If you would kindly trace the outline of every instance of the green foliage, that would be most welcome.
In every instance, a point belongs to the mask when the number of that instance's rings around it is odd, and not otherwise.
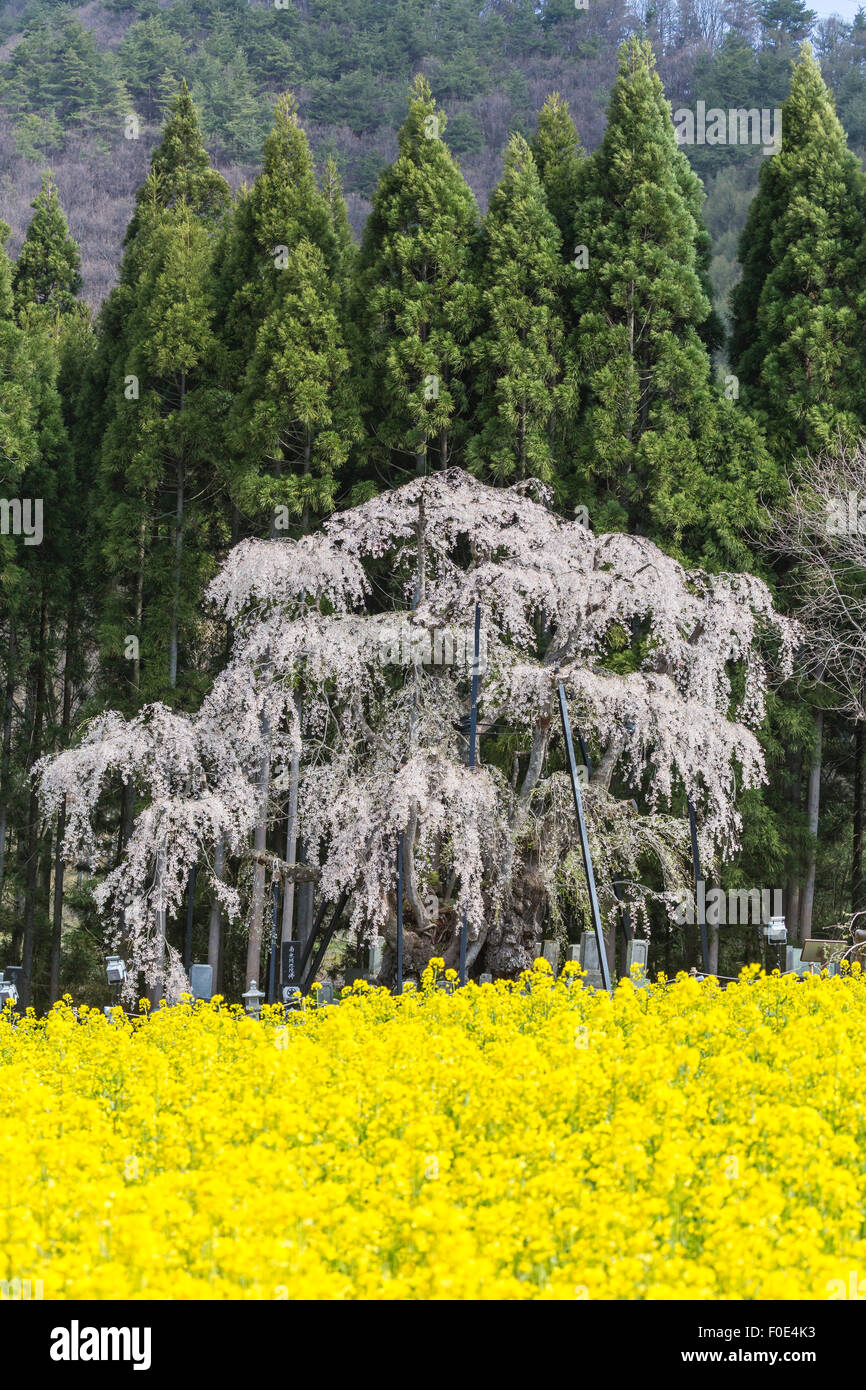
[[[357,246],[353,239],[343,192],[342,182],[336,159],[330,153],[325,160],[322,178],[322,191],[329,209],[331,225],[336,243],[338,276],[345,291],[356,258]]]
[[[246,161],[258,159],[262,141],[268,128],[270,112],[270,100],[255,93],[244,52],[234,53],[225,64],[214,57],[200,65],[193,91],[202,110],[205,133],[217,149],[235,158]]]
[[[214,318],[213,245],[230,198],[226,183],[209,166],[193,101],[182,83],[130,224],[119,282],[101,312],[99,348],[83,390],[95,396],[100,444],[96,550],[92,560],[103,580],[98,624],[103,692],[124,709],[148,699],[195,701],[203,687],[200,594],[225,541],[224,506],[216,481],[224,443],[221,433]],[[139,643],[136,657],[129,639]]]
[[[348,387],[349,360],[343,333],[339,284],[330,278],[321,250],[304,238],[289,253],[273,305],[256,336],[255,347],[235,409],[241,456],[245,464],[234,492],[239,505],[249,516],[283,507],[307,529],[313,516],[320,516],[334,509],[336,477],[347,461],[351,441],[359,432]],[[251,458],[262,458],[271,471],[248,466]]]
[[[10,228],[0,221],[0,495],[6,498],[19,497],[22,476],[36,457],[38,448],[33,400],[30,391],[30,364],[26,337],[15,321],[13,314],[12,267],[5,249]],[[0,534],[0,608],[10,611],[17,605],[21,581],[20,561],[23,548],[14,536]]]
[[[0,93],[3,102],[22,116],[36,116],[42,124],[37,128],[32,121],[24,124],[19,140],[41,153],[49,153],[61,132],[64,142],[88,133],[118,137],[122,134],[123,118],[131,106],[114,54],[101,52],[92,33],[84,28],[77,16],[62,8],[44,13],[39,11],[25,29],[23,38],[12,51]]]
[[[383,156],[376,151],[371,151],[360,154],[353,162],[348,183],[349,190],[357,193],[367,198],[372,199],[382,172],[386,165],[386,161]]]
[[[126,660],[125,637],[138,636],[141,646],[141,697],[165,699],[178,682],[172,637],[176,637],[184,654],[182,692],[196,689],[194,637],[200,623],[200,592],[215,562],[208,553],[214,464],[219,448],[210,407],[211,373],[216,346],[211,327],[210,245],[207,230],[182,202],[160,213],[142,235],[139,251],[142,265],[133,311],[128,322],[128,352],[115,376],[116,408],[103,445],[103,476],[112,489],[105,492],[102,510],[102,561],[107,573],[121,576],[133,567],[132,589],[141,584],[142,617],[139,623],[129,621],[129,594],[125,582],[107,596],[106,617],[116,616],[121,628],[102,626],[106,657]],[[129,378],[134,378],[138,397],[124,394]],[[113,490],[120,480],[120,496]]]
[[[711,243],[710,277],[714,303],[728,320],[732,290],[740,277],[739,242],[751,199],[754,195],[759,169],[754,162],[745,162],[736,167],[724,167],[712,176],[707,185],[707,199],[703,210]]]
[[[309,108],[312,119],[323,122],[327,121],[346,126],[356,134],[361,135],[372,131],[387,121],[386,98],[381,84],[372,73],[364,69],[342,74],[335,82],[317,78],[312,82]]]
[[[484,148],[484,137],[482,129],[475,118],[467,112],[461,110],[449,121],[448,146],[457,155],[465,154],[472,155],[479,154]]]
[[[845,136],[811,50],[805,46],[793,78],[790,96],[783,108],[782,149],[764,164],[740,243],[744,277],[733,293],[732,357],[753,411],[764,426],[774,452],[783,463],[803,449],[820,450],[841,439],[854,440],[866,419],[866,400],[861,316],[866,290],[866,187],[857,159],[848,151]]]
[[[167,208],[183,201],[194,215],[209,221],[218,221],[229,207],[230,193],[224,178],[212,169],[204,143],[197,110],[184,79],[172,105],[161,140],[152,157],[151,170],[157,202]],[[146,184],[139,198],[150,197]]]
[[[815,50],[821,64],[823,75],[835,97],[837,111],[852,146],[861,156],[866,149],[866,52],[866,10],[860,8],[852,24],[830,28],[815,37]]]
[[[584,153],[566,101],[556,91],[548,96],[539,115],[536,133],[530,143],[535,162],[546,196],[548,207],[560,232],[563,249],[567,258],[572,249],[575,210],[577,204],[581,163]]]
[[[306,529],[312,518],[333,509],[337,472],[343,467],[358,426],[349,390],[349,363],[343,318],[354,248],[335,161],[326,161],[324,191],[318,187],[309,143],[299,122],[296,99],[287,93],[277,101],[273,128],[266,138],[262,171],[251,190],[240,198],[218,254],[218,293],[226,396],[231,399],[228,416],[230,454],[224,468],[233,502],[255,531],[274,524],[275,511],[282,507]]]
[[[445,143],[445,116],[437,109],[427,80],[419,75],[413,83],[408,116],[398,136],[399,157],[382,172],[366,227],[359,261],[354,306],[359,383],[370,455],[387,476],[396,476],[413,458],[417,471],[425,472],[433,458],[443,467],[450,461],[454,430],[464,412],[466,351],[475,316],[476,293],[469,274],[477,221],[476,203]]]
[[[148,122],[156,121],[161,114],[160,98],[163,84],[167,77],[175,90],[187,65],[186,47],[181,37],[169,29],[161,13],[156,13],[139,20],[128,29],[118,49],[118,55],[124,79],[138,113]]]
[[[16,123],[13,134],[15,153],[23,158],[38,161],[57,153],[63,148],[64,138],[62,124],[53,113],[42,115],[27,113]]]
[[[66,219],[60,204],[57,189],[51,173],[43,174],[41,191],[32,203],[34,213],[15,267],[13,285],[16,308],[20,315],[28,305],[40,306],[52,320],[72,311],[82,286],[79,248],[69,235]]]
[[[478,431],[466,454],[473,468],[482,475],[501,483],[532,476],[552,481],[555,475],[553,418],[556,407],[567,408],[559,388],[563,370],[564,334],[557,291],[564,274],[558,229],[549,211],[531,150],[522,136],[515,135],[509,144],[502,181],[494,193],[481,232],[477,274],[480,297],[480,330],[471,345]]]
[[[604,139],[581,176],[581,199],[575,223],[575,244],[588,247],[588,267],[576,275],[575,308],[577,327],[574,339],[578,382],[583,398],[576,453],[578,473],[603,494],[612,494],[626,508],[631,528],[648,532],[682,553],[714,565],[746,562],[746,553],[736,536],[743,521],[756,519],[756,493],[779,485],[754,426],[736,402],[723,398],[712,381],[708,351],[700,332],[711,311],[705,288],[706,235],[701,216],[702,188],[676,143],[671,116],[648,44],[632,39],[622,48]]]
[[[288,92],[276,102],[273,127],[265,139],[261,171],[251,190],[239,198],[220,253],[218,294],[225,317],[225,338],[231,352],[233,367],[248,359],[258,330],[273,305],[280,286],[281,246],[291,250],[304,238],[319,248],[329,269],[336,270],[341,255],[329,205],[318,186],[309,142],[299,122],[297,100]]]

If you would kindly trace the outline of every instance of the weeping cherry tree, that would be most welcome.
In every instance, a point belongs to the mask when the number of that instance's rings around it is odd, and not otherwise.
[[[558,726],[557,686],[562,682],[572,718],[597,755],[585,796],[601,906],[608,928],[618,910],[647,930],[652,897],[664,902],[686,885],[691,871],[685,799],[696,807],[705,862],[734,853],[740,831],[737,792],[766,780],[758,738],[771,669],[783,678],[791,669],[797,627],[775,611],[767,588],[757,577],[686,570],[644,537],[594,532],[553,512],[548,491],[534,480],[496,489],[454,468],[412,482],[330,517],[321,531],[295,540],[248,540],[233,548],[207,596],[234,636],[230,659],[195,715],[151,704],[130,720],[104,713],[86,728],[78,745],[39,765],[40,790],[47,815],[67,797],[66,853],[101,867],[111,862],[99,819],[100,800],[121,777],[134,779],[141,807],[121,862],[102,877],[97,900],[115,923],[132,966],[171,1001],[186,984],[178,955],[166,942],[166,921],[178,910],[192,864],[206,868],[223,912],[250,924],[247,978],[259,976],[266,858],[294,789],[307,862],[315,865],[324,902],[348,893],[349,927],[362,937],[396,938],[396,846],[402,833],[406,964],[416,968],[437,953],[455,963],[460,922],[468,919],[468,966],[513,975],[537,955],[542,929],[564,929],[566,914],[588,917],[586,892]],[[476,767],[466,765],[475,603],[481,604],[483,646]]]

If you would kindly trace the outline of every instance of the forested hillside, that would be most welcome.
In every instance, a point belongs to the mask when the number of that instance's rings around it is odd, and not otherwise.
[[[448,142],[483,210],[499,175],[509,133],[531,134],[547,93],[556,90],[568,101],[586,150],[597,148],[620,41],[638,28],[652,40],[667,95],[675,105],[779,107],[788,90],[791,57],[809,32],[854,151],[866,151],[866,23],[815,22],[801,0],[590,0],[584,10],[565,0],[313,0],[139,0],[92,0],[82,7],[59,0],[7,0],[0,16],[0,164],[5,219],[12,225],[12,249],[20,243],[43,165],[50,164],[83,254],[84,298],[96,306],[113,281],[133,194],[146,173],[149,154],[179,79],[185,78],[200,111],[205,139],[214,163],[234,188],[254,177],[277,94],[293,90],[319,166],[332,154],[343,181],[351,225],[359,237],[380,170],[393,158],[409,81],[422,71],[449,118]],[[688,155],[707,186],[706,220],[713,237],[713,283],[721,301],[736,276],[736,244],[762,156],[751,146],[691,147]]]

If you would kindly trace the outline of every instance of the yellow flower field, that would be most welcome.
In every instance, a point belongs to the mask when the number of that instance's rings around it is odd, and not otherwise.
[[[361,984],[337,1006],[256,1022],[226,1004],[186,1004],[131,1021],[59,1004],[46,1019],[0,1020],[0,1223],[3,1278],[41,1279],[44,1298],[275,1299],[285,1298],[828,1299],[834,1281],[866,1278],[866,1132],[861,1067],[866,1029],[866,976],[795,979],[746,974],[727,990],[684,977],[643,990],[623,981],[612,998],[583,988],[573,974],[554,982],[544,961],[520,984],[472,985],[451,995],[431,987],[399,999]]]

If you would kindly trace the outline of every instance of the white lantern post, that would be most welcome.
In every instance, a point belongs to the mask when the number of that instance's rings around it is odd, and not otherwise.
[[[250,987],[242,996],[245,1011],[247,1015],[253,1018],[259,1018],[261,1013],[261,1006],[265,996],[264,992],[259,990],[255,980],[252,980]]]

